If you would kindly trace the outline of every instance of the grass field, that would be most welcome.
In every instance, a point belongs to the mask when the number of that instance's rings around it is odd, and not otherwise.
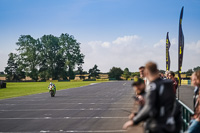
[[[7,83],[7,88],[0,89],[0,99],[4,99],[9,98],[22,96],[34,94],[46,92],[48,92],[48,88],[49,82],[15,82],[13,83]],[[78,87],[83,86],[90,85],[92,83],[97,83],[106,82],[104,81],[78,81],[76,82],[53,82],[56,86],[57,90],[60,90],[65,89]]]

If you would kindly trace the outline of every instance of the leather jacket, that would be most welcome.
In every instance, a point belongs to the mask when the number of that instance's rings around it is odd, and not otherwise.
[[[174,118],[173,116],[175,112],[175,106],[174,108],[175,99],[175,95],[173,91],[173,84],[171,80],[163,80],[159,78],[149,84],[146,95],[146,99],[144,107],[138,113],[134,118],[133,120],[135,125],[142,121],[146,121],[146,130],[149,130],[153,132],[158,132],[162,133],[163,130],[174,130],[175,126]]]

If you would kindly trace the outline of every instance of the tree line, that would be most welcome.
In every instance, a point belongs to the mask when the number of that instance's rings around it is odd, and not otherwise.
[[[20,80],[26,77],[27,76],[31,77],[33,80],[37,81],[39,77],[43,80],[51,78],[54,79],[74,79],[75,75],[74,70],[76,66],[81,70],[82,66],[84,62],[84,56],[81,52],[80,49],[80,45],[77,41],[73,36],[66,33],[62,34],[58,37],[51,35],[44,35],[40,38],[36,39],[29,35],[21,35],[18,40],[19,41],[15,44],[19,47],[15,50],[17,50],[17,53],[11,53],[10,52],[8,61],[7,66],[5,69],[5,73],[7,74],[7,79],[10,80]]]
[[[125,80],[127,80],[135,76],[140,76],[140,73],[138,72],[130,72],[128,68],[126,68],[123,70],[120,68],[115,67],[111,68],[108,74],[109,76],[109,78],[113,78],[117,80],[120,80],[122,76]],[[188,71],[184,72],[182,72],[182,74],[186,74],[187,77],[191,76],[193,72],[198,71],[196,70],[200,70],[200,66],[196,66],[198,67],[194,67],[193,69],[189,69]],[[165,70],[159,70],[159,72],[165,74]],[[177,74],[178,74],[178,71],[174,72]]]

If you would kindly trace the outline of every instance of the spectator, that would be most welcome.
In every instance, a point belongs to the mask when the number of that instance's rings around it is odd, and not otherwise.
[[[195,110],[195,105],[197,100],[199,96],[199,89],[197,77],[196,74],[197,76],[197,72],[194,72],[191,77],[191,82],[194,87],[195,85],[193,100],[194,98],[193,102],[194,112]]]
[[[149,133],[171,133],[175,131],[175,126],[174,115],[176,108],[174,107],[175,103],[175,97],[173,91],[173,87],[172,82],[168,80],[164,80],[160,79],[159,74],[156,63],[150,62],[146,64],[145,69],[145,74],[147,78],[150,82],[148,91],[147,92],[145,100],[145,104],[143,108],[141,110],[133,119],[129,121],[124,124],[123,128],[126,129],[130,126],[133,125],[140,123],[142,121],[146,121],[145,127],[145,131]]]
[[[169,76],[169,80],[170,78],[173,82],[173,86],[174,92],[176,95],[176,91],[178,87],[178,83],[176,79],[175,78],[175,73],[171,71],[170,71],[168,75]]]
[[[194,114],[191,125],[190,126],[188,130],[188,133],[199,133],[200,131],[200,95],[197,95],[199,96],[197,98],[195,104],[194,110]],[[200,70],[197,71],[193,73],[191,78],[192,82],[193,87],[194,86],[197,86],[199,89],[200,85]],[[200,94],[200,91],[198,91],[198,94],[199,94]]]
[[[149,81],[146,77],[144,71],[145,71],[145,67],[143,66],[142,66],[139,68],[140,78],[144,80],[146,87],[145,87],[146,89],[149,84]]]
[[[169,71],[166,71],[165,74],[165,78],[163,79],[169,79]]]
[[[145,87],[144,80],[136,76],[135,76],[133,80],[132,86],[136,95],[137,96],[133,96],[134,100],[135,98],[135,103],[137,102],[139,106],[138,112],[143,108],[145,100],[144,101],[145,91]],[[138,114],[134,112],[130,114],[129,119],[133,119],[134,116]]]
[[[145,77],[144,72],[145,68],[146,67],[142,66],[139,68],[140,78],[144,79]]]
[[[159,75],[161,79],[164,79],[164,74],[160,72]]]

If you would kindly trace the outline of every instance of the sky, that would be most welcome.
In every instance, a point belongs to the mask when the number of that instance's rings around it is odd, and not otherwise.
[[[184,7],[184,11],[182,24],[185,41],[184,56],[182,70],[186,71],[195,67],[200,66],[200,11],[200,0],[169,0],[165,1],[161,0],[0,0],[0,71],[4,71],[5,67],[7,66],[8,54],[12,52],[16,52],[17,45],[16,44],[20,35],[30,35],[35,39],[51,34],[55,36],[59,36],[63,33],[67,33],[74,36],[75,39],[80,43],[81,51],[85,56],[83,67],[84,71],[87,71],[96,64],[101,71],[102,72],[107,72],[114,66],[119,67],[123,70],[127,67],[130,71],[134,72],[138,71],[138,68],[149,61],[153,61],[158,64],[158,68],[164,70],[166,69],[165,55],[165,45],[166,33],[169,32],[169,37],[172,44],[170,48],[171,66],[172,71],[178,71],[178,31],[180,12],[183,5]]]

